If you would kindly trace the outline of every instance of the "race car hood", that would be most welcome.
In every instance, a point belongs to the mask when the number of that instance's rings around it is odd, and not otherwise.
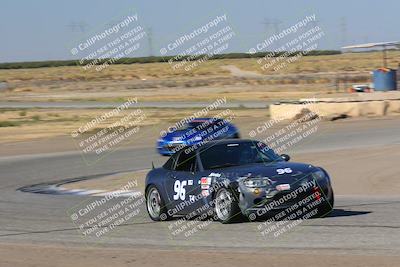
[[[249,164],[221,169],[216,169],[212,171],[215,173],[220,173],[222,177],[226,178],[233,182],[238,180],[244,177],[267,177],[273,182],[278,184],[287,183],[291,183],[303,178],[308,174],[316,170],[316,168],[309,164],[291,162],[281,161],[270,163],[259,163]]]

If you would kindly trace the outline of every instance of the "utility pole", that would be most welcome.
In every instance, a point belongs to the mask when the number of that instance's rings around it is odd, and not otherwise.
[[[72,21],[71,23],[66,26],[73,32],[86,32],[86,27],[88,26],[86,22],[83,21],[77,22]]]
[[[264,26],[265,27],[266,39],[269,37],[270,31],[269,32],[271,24],[271,23],[269,19],[267,18],[266,17],[262,23]]]
[[[341,17],[340,20],[341,39],[342,45],[343,46],[347,45],[347,22],[346,17]]]
[[[318,26],[319,26],[320,21],[318,20],[313,20],[315,21],[311,21],[311,23],[313,27],[314,28]]]
[[[147,31],[148,44],[149,50],[149,55],[150,57],[154,56],[153,51],[153,34],[152,29],[153,28],[149,27],[148,26]]]
[[[280,32],[280,26],[283,22],[281,20],[277,19],[276,18],[271,20],[267,18],[265,18],[263,22],[267,30],[271,25],[273,28],[275,36],[276,34],[277,36]],[[278,49],[280,46],[280,42],[278,39],[276,42]],[[268,30],[267,32],[267,38],[269,37]]]
[[[383,67],[386,68],[387,68],[387,56],[386,45],[383,45],[382,51],[383,53]]]

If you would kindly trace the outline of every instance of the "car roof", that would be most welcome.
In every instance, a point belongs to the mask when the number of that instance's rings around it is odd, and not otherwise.
[[[199,118],[195,118],[189,121],[189,123],[192,122],[201,121],[216,120],[221,120],[220,118],[210,117],[203,117]]]
[[[211,147],[215,145],[233,144],[238,144],[252,142],[261,142],[257,140],[245,139],[223,139],[221,140],[216,140],[210,141],[200,146],[197,150],[200,149],[205,149]]]

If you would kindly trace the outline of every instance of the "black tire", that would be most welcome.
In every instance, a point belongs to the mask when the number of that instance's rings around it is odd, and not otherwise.
[[[318,212],[316,216],[317,217],[322,218],[327,216],[333,211],[334,203],[334,195],[332,190],[332,193],[328,197],[328,201],[324,201],[318,208]]]
[[[233,193],[229,189],[225,188],[220,188],[215,194],[214,201],[215,199],[214,206],[214,218],[224,224],[226,224],[238,221],[243,217],[237,201]]]
[[[170,220],[171,216],[168,215],[168,211],[165,205],[165,203],[163,199],[156,186],[155,185],[151,185],[147,188],[146,193],[146,208],[150,218],[154,221],[163,221]],[[156,211],[156,205],[159,205],[159,212]],[[153,200],[158,202],[158,204],[154,203],[154,207],[151,203],[153,203]],[[158,200],[149,198],[157,198],[156,194],[158,194]]]

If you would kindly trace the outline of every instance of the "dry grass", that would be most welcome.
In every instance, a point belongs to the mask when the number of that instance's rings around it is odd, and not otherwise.
[[[239,84],[228,86],[182,87],[142,89],[138,89],[130,90],[125,88],[130,86],[121,82],[108,83],[104,81],[101,86],[88,82],[87,83],[80,82],[76,83],[60,84],[58,89],[52,89],[40,87],[27,89],[23,86],[11,92],[4,93],[3,97],[3,101],[62,101],[91,101],[114,102],[126,102],[128,98],[137,97],[139,102],[158,101],[185,101],[189,102],[196,101],[211,101],[223,97],[227,97],[228,101],[244,101],[261,100],[292,99],[310,97],[316,94],[323,94],[325,97],[331,94],[335,93],[335,88],[327,86],[326,84],[318,85],[275,85]]]
[[[313,75],[313,73],[323,73],[364,72],[362,82],[366,82],[369,76],[368,71],[381,66],[382,62],[382,56],[380,52],[321,56],[307,56],[290,64],[285,68],[277,72],[270,70],[263,71],[255,59],[224,59],[205,62],[198,67],[189,72],[182,70],[173,70],[168,63],[157,63],[122,65],[113,65],[100,72],[92,70],[86,71],[79,67],[63,67],[11,70],[0,70],[0,81],[7,81],[10,89],[1,92],[3,101],[116,101],[120,102],[125,100],[129,97],[138,97],[140,101],[209,101],[224,96],[231,100],[252,101],[250,100],[280,99],[308,97],[312,94],[318,93],[324,96],[337,94],[331,77]],[[235,66],[241,70],[261,74],[274,75],[269,79],[232,77],[231,72],[223,67],[231,65]],[[400,57],[400,52],[394,51],[388,51],[389,66],[396,67]],[[310,74],[311,79],[300,79],[296,77],[284,76],[288,74]],[[340,91],[344,92],[345,88],[355,81],[341,83]]]
[[[92,70],[84,70],[80,67],[62,67],[30,69],[0,70],[0,80],[9,82],[22,81],[75,81],[77,80],[86,81],[110,79],[115,80],[149,79],[170,78],[181,78],[207,76],[229,76],[230,72],[221,68],[221,66],[234,65],[244,70],[257,72],[264,74],[277,74],[272,70],[262,71],[256,60],[257,59],[222,59],[220,60],[211,60],[203,63],[199,66],[188,72],[181,69],[173,70],[168,63],[154,63],[122,65],[113,65],[100,72]],[[381,52],[372,52],[370,53],[351,53],[335,55],[319,56],[306,56],[294,62],[278,72],[278,74],[287,73],[304,73],[327,72],[368,71],[382,66],[382,57]],[[400,58],[400,52],[396,51],[388,51],[388,62],[389,66],[396,68]]]
[[[4,110],[0,110],[0,122],[12,122],[16,125],[5,125],[5,127],[0,127],[0,143],[8,143],[12,142],[55,137],[58,136],[70,136],[72,132],[77,130],[77,129],[93,119],[109,111],[108,109],[75,109],[71,110],[63,109],[30,109],[18,110],[20,109]],[[154,142],[160,130],[163,130],[186,117],[192,115],[200,109],[142,109],[142,112],[146,115],[146,119],[137,124],[144,128],[148,132],[155,136],[146,136]],[[247,120],[250,118],[266,118],[270,115],[267,109],[234,109],[232,111],[236,120]],[[92,129],[91,133],[107,127],[118,121],[126,115],[126,112],[133,112],[129,110],[123,112]],[[209,116],[214,116],[222,112],[222,110],[209,112]],[[25,116],[21,116],[22,111],[26,112]]]

